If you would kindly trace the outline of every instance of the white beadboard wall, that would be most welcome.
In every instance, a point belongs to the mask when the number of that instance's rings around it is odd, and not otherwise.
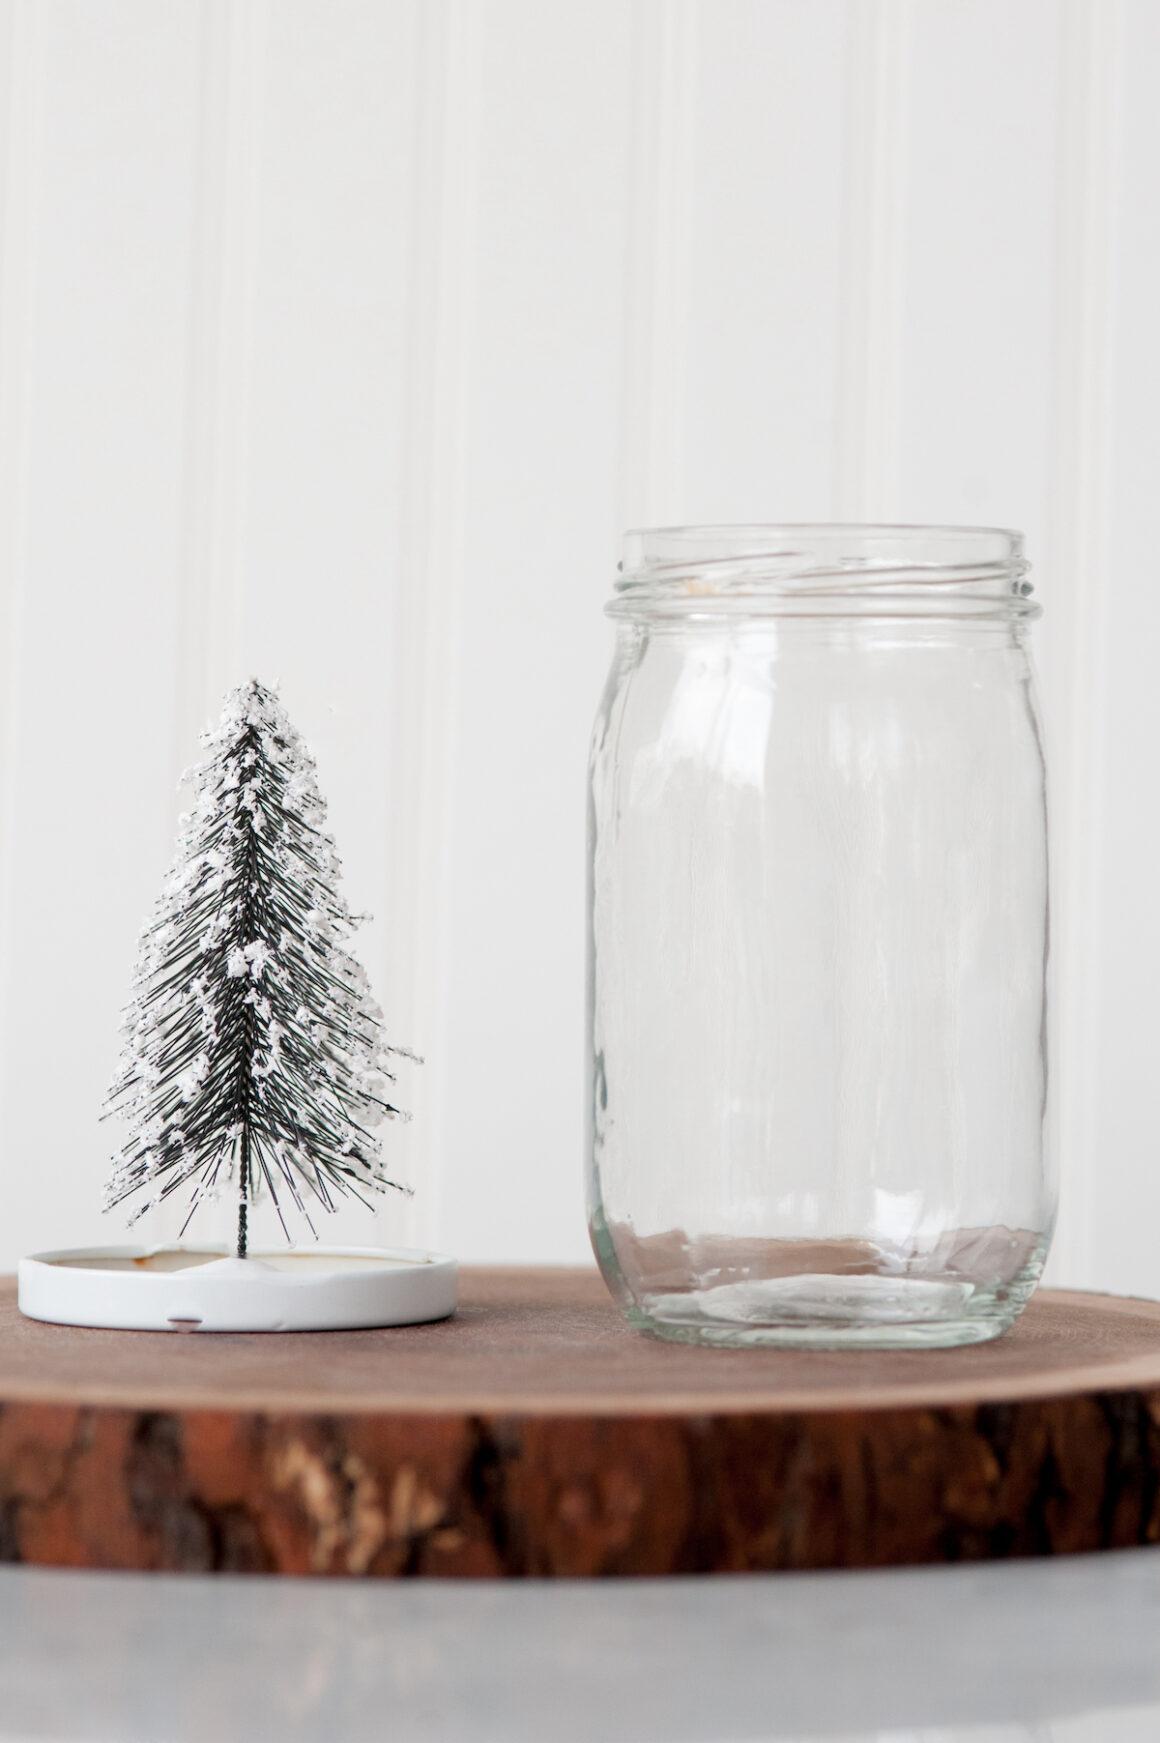
[[[1047,613],[1039,638],[1055,768],[1058,1130],[1065,1203],[1052,1270],[1065,1281],[1160,1294],[1156,1081],[1160,1074],[1160,695],[1155,503],[1160,452],[1160,7],[1152,0],[249,0],[0,0],[0,1265],[31,1248],[117,1234],[98,1212],[107,1136],[95,1123],[137,932],[171,851],[178,776],[225,687],[251,671],[273,679],[318,752],[353,901],[376,912],[364,948],[396,1033],[428,1056],[405,1085],[417,1119],[396,1141],[417,1195],[383,1215],[381,1230],[487,1260],[586,1259],[580,1177],[584,761],[610,639],[602,614],[622,526],[657,521],[864,518],[1004,523],[1025,527]]]

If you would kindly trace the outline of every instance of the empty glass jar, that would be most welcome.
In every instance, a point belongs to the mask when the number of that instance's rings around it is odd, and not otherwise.
[[[594,731],[590,797],[590,1228],[603,1275],[635,1324],[666,1337],[721,1344],[952,1345],[994,1338],[1014,1321],[1040,1276],[1054,1219],[1054,1185],[1046,1149],[1048,888],[1043,741],[1026,637],[1035,616],[1019,534],[985,529],[767,525],[630,533],[610,613],[618,626],[614,662]]]

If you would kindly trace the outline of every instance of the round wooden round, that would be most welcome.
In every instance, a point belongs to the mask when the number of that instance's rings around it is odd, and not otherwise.
[[[387,1575],[607,1575],[865,1566],[1088,1550],[1160,1540],[1160,1304],[1078,1293],[1040,1291],[1011,1335],[992,1343],[954,1351],[878,1352],[728,1351],[653,1342],[628,1328],[593,1272],[466,1271],[456,1319],[402,1330],[174,1338],[52,1326],[19,1317],[13,1285],[0,1286],[0,1520],[7,1559],[89,1566]]]
[[[22,1259],[17,1277],[20,1312],[32,1318],[64,1325],[152,1331],[247,1332],[312,1331],[396,1326],[436,1320],[455,1312],[458,1264],[449,1257],[415,1250],[317,1246],[301,1250],[263,1249],[242,1260],[220,1249],[146,1248],[125,1246],[47,1252]]]

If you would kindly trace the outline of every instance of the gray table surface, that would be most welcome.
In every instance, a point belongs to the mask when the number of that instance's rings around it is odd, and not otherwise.
[[[876,1743],[1055,1743],[1157,1743],[1160,1738],[1160,1550],[1054,1561],[883,1573],[592,1583],[365,1583],[0,1570],[0,1739],[115,1739],[120,1743],[359,1743],[371,1739],[408,1743],[753,1743],[759,1739],[874,1739]]]

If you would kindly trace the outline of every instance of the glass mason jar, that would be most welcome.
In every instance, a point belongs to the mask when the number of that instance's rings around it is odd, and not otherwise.
[[[590,783],[590,1230],[603,1276],[635,1325],[665,1337],[716,1344],[953,1345],[992,1339],[1012,1324],[1040,1277],[1054,1220],[1055,1188],[1046,1147],[1048,886],[1043,740],[1027,637],[1034,616],[1020,535],[1000,530],[880,526],[749,526],[653,530],[629,534],[610,614],[618,625],[614,662],[595,726]]]

